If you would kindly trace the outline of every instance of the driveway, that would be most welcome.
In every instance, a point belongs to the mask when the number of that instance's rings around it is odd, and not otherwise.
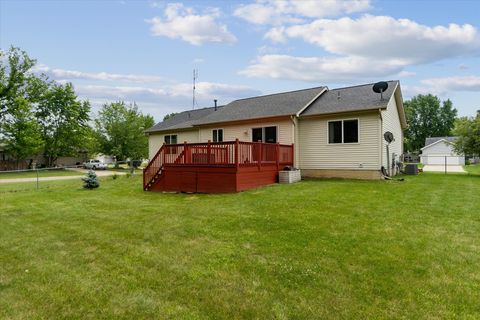
[[[443,165],[426,165],[423,167],[423,171],[426,172],[445,172],[445,166]],[[447,165],[447,173],[466,173],[466,172],[463,167],[464,166],[458,165]]]

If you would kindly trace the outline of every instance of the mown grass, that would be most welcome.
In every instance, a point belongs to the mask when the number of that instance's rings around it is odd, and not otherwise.
[[[423,174],[419,176],[405,177],[405,181],[370,181],[324,180],[306,181],[292,185],[276,185],[237,194],[213,195],[165,194],[141,191],[141,177],[104,178],[99,190],[81,190],[80,181],[55,181],[41,191],[25,191],[21,189],[0,189],[0,318],[17,319],[47,318],[64,319],[213,319],[421,319],[480,318],[480,176]]]
[[[76,176],[83,175],[83,173],[77,171],[65,169],[53,169],[49,170],[38,170],[38,177],[46,177],[67,176]],[[3,179],[29,178],[37,178],[37,171],[10,172],[4,172],[0,171],[0,180]]]
[[[480,164],[476,164],[472,165],[467,165],[464,167],[466,171],[470,174],[476,175],[480,175]]]

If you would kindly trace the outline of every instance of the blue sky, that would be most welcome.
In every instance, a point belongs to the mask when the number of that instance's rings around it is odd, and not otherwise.
[[[434,93],[442,99],[450,98],[461,115],[473,115],[480,107],[480,38],[479,23],[480,1],[377,1],[373,0],[271,1],[187,1],[179,2],[157,1],[26,1],[0,0],[0,48],[4,50],[13,45],[22,48],[38,61],[35,72],[43,72],[54,80],[73,83],[79,96],[91,101],[94,111],[103,103],[116,100],[135,101],[143,112],[151,114],[159,121],[166,113],[192,109],[192,70],[197,67],[199,74],[197,89],[198,107],[211,106],[215,97],[221,105],[237,98],[324,85],[332,88],[395,79],[400,79],[405,100],[418,93]]]

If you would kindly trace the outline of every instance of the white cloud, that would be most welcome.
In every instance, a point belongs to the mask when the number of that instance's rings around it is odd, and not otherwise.
[[[317,18],[338,16],[344,14],[348,14],[365,11],[370,8],[370,0],[323,0],[320,2],[317,0],[258,0],[254,3],[240,6],[234,11],[234,15],[254,24],[261,25],[269,24],[276,25],[287,23],[300,23],[306,18]]]
[[[220,13],[219,9],[215,8],[210,8],[205,11],[203,15],[196,14],[194,9],[179,3],[171,3],[166,6],[164,13],[164,18],[156,17],[145,21],[151,25],[151,31],[153,36],[161,36],[176,39],[180,39],[194,45],[201,45],[208,42],[219,43],[233,43],[237,40],[235,36],[228,31],[226,25],[217,23],[215,19],[219,17]]]
[[[432,91],[440,93],[455,91],[473,91],[480,92],[480,76],[453,76],[451,77],[444,77],[432,78],[421,80],[421,83]]]
[[[82,99],[87,99],[91,102],[94,112],[98,111],[103,103],[121,100],[128,102],[136,102],[141,110],[152,115],[157,119],[161,119],[165,114],[187,110],[192,107],[192,84],[180,82],[155,75],[149,75],[97,73],[90,73],[79,71],[52,68],[43,64],[35,66],[34,73],[46,73],[52,80],[63,84],[73,82],[76,94]],[[196,95],[199,107],[213,106],[213,99],[217,99],[221,105],[236,99],[259,95],[263,92],[248,86],[204,81],[196,83]]]
[[[136,102],[141,110],[154,116],[157,120],[161,119],[167,113],[184,111],[192,108],[192,88],[191,84],[183,83],[157,88],[137,86],[116,86],[94,85],[75,85],[75,90],[78,95],[91,101],[95,111],[104,103],[121,100],[128,102]],[[263,92],[246,86],[207,82],[201,82],[197,84],[196,96],[199,108],[213,106],[213,99],[218,99],[220,105],[225,104],[235,99],[259,95]]]
[[[273,27],[275,28],[271,28],[264,36],[265,39],[269,39],[271,41],[275,43],[286,43],[288,39],[285,33],[286,28],[284,27]]]
[[[364,57],[375,59],[395,61],[405,65],[411,64],[428,63],[442,59],[475,53],[480,51],[480,39],[476,28],[469,24],[460,25],[451,23],[447,26],[439,26],[429,27],[407,19],[397,19],[386,16],[377,16],[365,15],[357,19],[347,17],[339,19],[320,19],[307,24],[297,25],[285,28],[273,28],[266,35],[270,40],[280,42],[288,38],[299,38],[308,43],[314,44],[333,54]]]
[[[401,77],[411,77],[416,76],[417,73],[416,72],[406,71],[402,71],[398,73],[398,76]]]
[[[78,71],[53,68],[53,69],[43,64],[38,64],[31,70],[36,73],[43,73],[52,78],[58,80],[62,80],[85,79],[89,80],[110,81],[115,81],[138,82],[147,82],[162,81],[165,80],[161,77],[153,75],[146,75],[124,74],[118,74],[102,72],[96,73],[91,73]]]
[[[262,55],[255,62],[238,73],[251,77],[296,80],[316,82],[330,81],[339,81],[350,80],[354,78],[371,79],[397,73],[401,71],[402,65],[397,64],[393,61],[382,61],[378,62],[359,57],[298,57],[286,55]]]
[[[172,85],[166,85],[160,88],[155,88],[143,86],[117,86],[95,85],[74,85],[78,94],[88,97],[96,98],[117,99],[123,99],[133,101],[165,102],[164,99],[179,98],[186,102],[191,101],[192,93],[192,84],[188,83],[181,83]],[[198,99],[209,101],[215,98],[222,99],[225,103],[227,99],[234,99],[257,95],[262,92],[247,86],[208,82],[200,82],[196,84],[196,93]]]
[[[282,26],[271,28],[265,37],[275,42],[285,42],[290,38],[298,38],[320,47],[319,56],[305,57],[298,57],[287,55],[264,54],[240,73],[246,76],[282,79],[311,81],[320,80],[347,80],[370,79],[395,75],[403,77],[415,75],[402,69],[408,66],[430,63],[444,59],[479,54],[480,52],[480,38],[476,28],[468,24],[461,25],[453,24],[446,26],[426,26],[407,19],[395,19],[391,17],[365,15],[357,19],[346,18],[334,19],[319,19],[310,23],[286,27]]]

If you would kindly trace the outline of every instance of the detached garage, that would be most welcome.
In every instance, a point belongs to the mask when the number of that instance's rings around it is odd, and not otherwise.
[[[456,137],[432,137],[426,139],[425,147],[422,148],[421,162],[425,165],[445,165],[445,161],[449,165],[465,165],[465,157],[456,153],[453,147]]]

